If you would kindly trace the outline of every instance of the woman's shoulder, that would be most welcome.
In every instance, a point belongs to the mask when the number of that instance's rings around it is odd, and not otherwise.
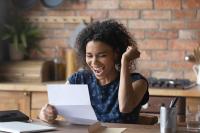
[[[80,70],[71,75],[68,79],[69,82],[73,84],[74,82],[74,84],[81,83],[87,83],[88,80],[92,78],[92,73],[88,70],[83,69],[81,70]]]
[[[89,70],[85,69],[80,69],[82,70],[79,70],[73,74],[72,73],[72,77],[73,75],[86,76],[91,76],[92,74],[93,73]]]
[[[142,79],[147,80],[142,74],[138,73],[131,73],[131,76],[133,80],[138,80]]]
[[[147,89],[140,104],[143,105],[147,103],[149,99],[149,91],[148,90],[149,86],[148,81],[142,74],[138,73],[133,73],[131,74],[133,81],[134,81],[142,79],[146,81],[147,83]]]

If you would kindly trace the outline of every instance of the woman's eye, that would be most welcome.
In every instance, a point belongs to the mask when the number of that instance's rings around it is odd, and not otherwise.
[[[86,55],[87,58],[92,58],[92,55]]]
[[[100,55],[98,56],[100,57],[106,57],[106,55],[104,54]]]

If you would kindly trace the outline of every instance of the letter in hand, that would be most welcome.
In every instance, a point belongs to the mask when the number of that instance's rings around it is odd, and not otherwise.
[[[55,107],[49,104],[47,104],[43,107],[42,108],[39,114],[39,119],[40,119],[46,122],[50,123],[54,123],[56,118],[57,118],[57,111]]]

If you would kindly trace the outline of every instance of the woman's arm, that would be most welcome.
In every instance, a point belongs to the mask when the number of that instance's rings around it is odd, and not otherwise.
[[[126,51],[122,56],[121,63],[121,68],[120,79],[119,90],[118,94],[119,106],[120,112],[124,113],[128,113],[132,111],[139,103],[142,99],[147,89],[147,82],[143,79],[138,80],[133,82],[131,78],[131,74],[129,68],[130,61],[135,59],[139,57],[140,55],[140,54],[136,47],[128,47]]]

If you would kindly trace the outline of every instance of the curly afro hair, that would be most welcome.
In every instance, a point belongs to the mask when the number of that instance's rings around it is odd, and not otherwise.
[[[118,58],[116,62],[116,64],[118,64],[119,66],[121,59],[122,55],[126,50],[128,46],[136,45],[136,41],[135,40],[130,34],[124,26],[124,25],[114,20],[107,20],[100,22],[98,21],[90,24],[79,33],[76,39],[76,47],[78,51],[77,51],[83,64],[86,65],[85,58],[86,50],[86,46],[89,41],[99,41],[104,43],[110,46],[113,50],[118,52]]]

